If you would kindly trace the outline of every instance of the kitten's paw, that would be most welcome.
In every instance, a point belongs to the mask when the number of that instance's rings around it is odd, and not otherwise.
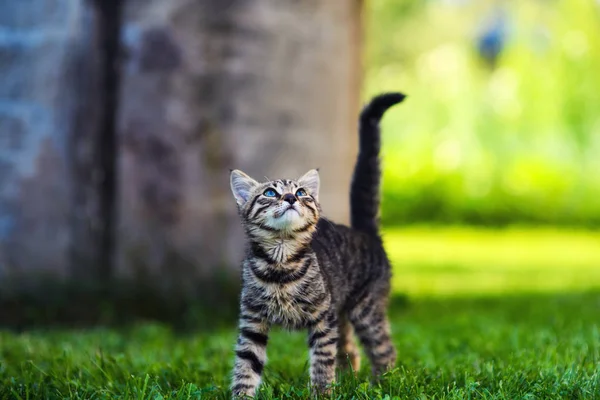
[[[254,397],[254,389],[250,388],[246,388],[238,387],[233,389],[232,390],[232,400],[236,400],[253,399]]]
[[[341,371],[346,371],[350,370],[356,375],[360,369],[360,355],[355,353],[347,353],[345,354],[338,354],[338,360],[337,364]]]
[[[326,384],[322,383],[324,384],[316,384],[312,385],[311,389],[312,397],[315,398],[321,399],[328,398],[333,392],[333,387],[334,383]]]

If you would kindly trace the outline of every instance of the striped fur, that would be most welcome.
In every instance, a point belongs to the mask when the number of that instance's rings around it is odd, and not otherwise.
[[[239,331],[231,390],[234,397],[253,396],[260,383],[262,371],[266,362],[266,350],[270,325],[279,325],[293,329],[307,329],[310,358],[310,377],[312,386],[319,392],[327,392],[335,379],[336,366],[360,369],[359,351],[354,338],[356,333],[371,362],[373,374],[379,374],[395,364],[396,353],[391,341],[386,313],[390,276],[390,267],[379,233],[376,219],[379,185],[379,121],[386,109],[402,100],[403,94],[388,94],[376,97],[363,111],[360,120],[360,150],[351,191],[352,228],[336,224],[322,217],[318,200],[319,180],[318,170],[312,170],[297,180],[284,179],[260,183],[238,170],[231,171],[231,188],[237,203],[247,240],[247,254],[242,265],[242,286]]]

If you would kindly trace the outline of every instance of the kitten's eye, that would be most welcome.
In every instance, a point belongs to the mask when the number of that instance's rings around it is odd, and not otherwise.
[[[266,189],[263,193],[264,196],[269,197],[275,197],[277,193],[276,192],[276,191],[270,188],[268,189]]]
[[[307,195],[306,191],[302,189],[298,189],[296,193],[296,196],[299,197],[303,196],[307,196]]]

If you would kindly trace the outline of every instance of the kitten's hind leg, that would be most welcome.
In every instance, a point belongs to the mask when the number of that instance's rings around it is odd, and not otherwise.
[[[387,302],[383,299],[376,298],[371,295],[367,295],[364,299],[359,302],[349,313],[350,320],[371,362],[373,374],[378,375],[394,367],[396,360],[396,351],[391,340],[391,334],[390,325],[386,314]]]
[[[347,315],[342,313],[338,316],[339,326],[338,357],[338,364],[341,369],[347,369],[349,366],[354,372],[358,372],[360,368],[360,353],[354,335],[354,331],[351,324],[348,319]]]

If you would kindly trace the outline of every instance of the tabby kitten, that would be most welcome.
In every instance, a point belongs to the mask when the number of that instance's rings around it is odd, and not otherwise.
[[[270,326],[275,324],[294,329],[308,329],[308,344],[310,348],[310,377],[312,385],[319,391],[328,391],[328,385],[334,382],[336,364],[358,370],[361,363],[353,332],[357,334],[370,360],[375,375],[395,365],[396,352],[390,338],[390,328],[386,313],[390,282],[390,265],[379,234],[378,219],[380,180],[379,152],[380,148],[379,122],[386,110],[405,98],[402,93],[389,93],[376,96],[362,111],[359,120],[360,147],[350,191],[351,215],[351,228],[336,224],[320,216],[318,171],[313,169],[297,180],[283,179],[260,183],[238,170],[231,171],[230,182],[247,239],[247,253],[242,266],[242,286],[239,327],[235,364],[231,389],[234,397],[253,396],[259,384],[266,359],[266,348]]]

